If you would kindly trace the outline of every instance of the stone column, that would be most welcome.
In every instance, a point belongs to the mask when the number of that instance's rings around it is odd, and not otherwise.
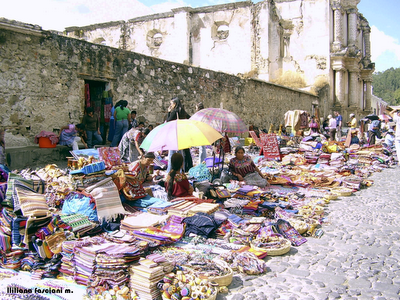
[[[371,56],[371,51],[370,34],[371,30],[369,26],[368,27],[364,27],[363,32],[364,43],[365,51],[365,56],[366,58],[370,58]]]
[[[351,46],[356,44],[357,30],[357,10],[354,8],[352,8],[347,10],[348,16],[348,46]]]
[[[349,101],[348,106],[351,107],[359,107],[358,90],[358,75],[356,71],[354,71],[350,70],[349,75]]]
[[[333,51],[337,51],[341,50],[342,46],[343,38],[343,25],[342,27],[343,21],[343,10],[339,2],[335,2],[332,4],[332,8],[334,12],[334,32]]]
[[[372,92],[371,87],[371,81],[366,81],[366,92],[365,90],[366,95],[365,100],[366,98],[365,106],[364,110],[370,111],[371,109],[371,96]]]
[[[338,69],[336,70],[335,71],[335,91],[336,99],[338,103],[341,107],[345,107],[348,106],[347,103],[344,103],[345,100],[344,95],[343,80],[344,74],[343,69]]]

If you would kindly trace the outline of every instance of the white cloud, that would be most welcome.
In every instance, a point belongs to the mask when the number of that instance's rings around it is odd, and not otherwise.
[[[392,52],[400,61],[400,45],[398,39],[387,35],[382,31],[381,31],[375,26],[371,26],[371,58],[373,62],[379,59],[380,56],[387,52]]]
[[[0,13],[0,17],[38,25],[45,29],[52,29],[62,31],[65,27],[74,26],[81,26],[112,21],[127,20],[139,16],[151,14],[153,13],[152,9],[136,0],[43,0],[37,1],[27,0],[13,0],[2,6]]]

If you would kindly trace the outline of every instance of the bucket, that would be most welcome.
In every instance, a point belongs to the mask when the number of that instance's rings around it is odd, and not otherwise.
[[[57,144],[52,144],[50,139],[47,137],[39,137],[39,147],[42,148],[55,148]]]

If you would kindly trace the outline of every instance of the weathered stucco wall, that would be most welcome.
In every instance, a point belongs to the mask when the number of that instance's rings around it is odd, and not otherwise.
[[[138,116],[143,116],[151,123],[162,122],[171,98],[180,94],[189,113],[193,113],[196,102],[202,101],[206,107],[220,107],[221,101],[224,108],[235,112],[247,122],[263,128],[274,122],[277,126],[283,122],[284,113],[288,110],[295,109],[311,110],[312,102],[319,99],[311,94],[289,89],[261,81],[241,79],[235,76],[166,61],[136,53],[69,38],[35,28],[30,28],[25,25],[0,22],[0,114],[2,125],[7,128],[6,139],[8,147],[32,144],[35,136],[42,130],[52,131],[70,123],[78,123],[82,117],[84,105],[84,87],[85,79],[109,82],[115,100],[128,99],[129,108],[138,110]]]

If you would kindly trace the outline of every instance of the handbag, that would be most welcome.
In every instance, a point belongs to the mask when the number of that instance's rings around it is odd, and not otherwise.
[[[123,195],[126,199],[127,200],[135,200],[143,198],[147,196],[147,194],[139,180],[134,176],[126,174],[125,175],[125,183],[121,190]]]

